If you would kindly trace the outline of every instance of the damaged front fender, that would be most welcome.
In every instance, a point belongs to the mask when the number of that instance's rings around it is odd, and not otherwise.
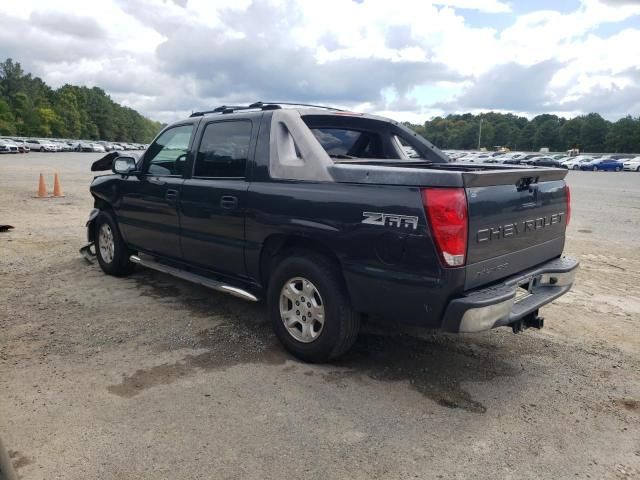
[[[80,250],[80,252],[85,259],[91,264],[96,254],[93,248],[95,241],[95,230],[94,226],[95,220],[101,210],[97,208],[93,208],[90,213],[88,221],[86,222],[87,234],[87,244],[83,246]]]

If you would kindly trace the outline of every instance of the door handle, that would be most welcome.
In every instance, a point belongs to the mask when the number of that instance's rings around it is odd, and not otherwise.
[[[238,198],[234,196],[223,196],[221,197],[220,206],[223,208],[228,209],[232,209],[237,207],[238,203]]]
[[[175,203],[178,197],[178,191],[173,189],[167,189],[165,195],[165,199],[167,203],[171,204]]]

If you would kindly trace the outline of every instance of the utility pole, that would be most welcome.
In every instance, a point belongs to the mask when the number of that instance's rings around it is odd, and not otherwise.
[[[481,147],[481,143],[482,125],[483,120],[481,117],[480,119],[479,129],[478,142],[478,149],[479,151]]]

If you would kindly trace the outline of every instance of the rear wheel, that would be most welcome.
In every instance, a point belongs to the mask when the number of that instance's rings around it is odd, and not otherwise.
[[[356,340],[360,323],[360,317],[351,307],[342,278],[338,269],[329,258],[313,253],[300,252],[284,259],[277,265],[270,278],[268,296],[268,310],[275,334],[287,350],[302,360],[315,363],[328,361],[336,358],[345,353]]]
[[[113,216],[109,212],[103,211],[96,218],[94,227],[95,243],[97,260],[102,270],[107,274],[117,276],[126,276],[133,272],[135,268],[135,264],[130,261],[129,257],[132,253],[124,241],[121,236],[116,222]]]
[[[621,170],[620,167],[615,167],[615,171],[618,172]]]
[[[573,170],[579,170],[579,166],[577,165],[575,165],[571,168],[573,168]]]

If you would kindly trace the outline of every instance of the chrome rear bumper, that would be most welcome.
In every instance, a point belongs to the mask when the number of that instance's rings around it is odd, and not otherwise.
[[[501,326],[510,325],[535,312],[541,307],[549,303],[569,291],[572,287],[579,264],[578,260],[570,257],[561,257],[509,278],[496,285],[486,288],[470,291],[463,297],[452,300],[447,307],[442,324],[442,330],[452,332],[477,332]]]

